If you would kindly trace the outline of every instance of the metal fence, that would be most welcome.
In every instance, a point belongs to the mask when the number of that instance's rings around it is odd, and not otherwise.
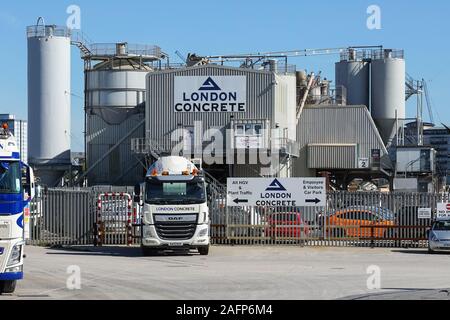
[[[226,207],[226,190],[222,187],[210,185],[209,205],[211,218],[211,239],[213,244],[260,245],[344,246],[399,247],[427,247],[426,233],[436,213],[436,203],[449,201],[449,194],[401,193],[371,193],[333,192],[328,194],[326,206],[319,207],[241,207]],[[99,235],[103,236],[100,242],[104,245],[139,244],[139,217],[136,213],[134,203],[130,212],[129,202],[133,187],[98,187],[78,189],[49,189],[44,191],[41,198],[33,200],[31,207],[29,243],[35,245],[85,245],[94,244]],[[419,208],[430,208],[432,217],[419,217]],[[105,193],[119,192],[118,198],[112,198]],[[99,228],[99,212],[103,222],[103,229]],[[99,211],[99,198],[102,204]]]
[[[92,244],[92,235],[95,218],[95,208],[93,205],[93,194],[91,190],[71,189],[49,189],[43,191],[41,198],[34,199],[30,207],[30,238],[28,242],[33,245],[50,245],[59,244],[63,245],[82,244]]]
[[[396,247],[427,247],[427,229],[431,227],[432,221],[436,213],[436,203],[441,202],[447,202],[449,198],[448,194],[402,193],[391,193],[387,194],[378,192],[368,193],[334,192],[328,194],[326,206],[319,207],[282,207],[276,208],[256,207],[226,208],[226,198],[224,193],[218,193],[211,199],[210,208],[212,223],[211,227],[212,241],[216,244],[261,245],[276,245],[345,246]],[[419,217],[419,208],[429,208],[431,212],[431,217]]]

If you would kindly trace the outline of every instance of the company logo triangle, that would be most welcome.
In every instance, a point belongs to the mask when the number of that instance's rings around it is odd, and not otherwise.
[[[286,188],[277,180],[279,179],[274,179],[274,180],[269,186],[266,190],[267,191],[286,191]]]
[[[204,91],[220,91],[221,89],[214,81],[211,77],[208,77],[207,79],[199,89],[199,90]]]

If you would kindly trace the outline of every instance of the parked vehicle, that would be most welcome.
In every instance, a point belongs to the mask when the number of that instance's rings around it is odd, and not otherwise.
[[[300,213],[294,212],[285,212],[279,213],[272,213],[267,216],[267,221],[268,225],[265,230],[265,235],[268,237],[274,237],[289,238],[304,239],[309,237],[310,231],[308,224],[304,222]]]
[[[388,231],[388,227],[395,226],[395,215],[388,209],[376,207],[349,207],[332,212],[326,217],[323,225],[326,229],[327,234],[332,237],[344,237],[367,238],[371,237],[376,238],[384,238]]]
[[[428,252],[433,253],[437,251],[450,251],[450,222],[449,218],[444,220],[436,220],[433,224],[431,230],[428,231]]]
[[[33,170],[24,163],[20,162],[20,154],[14,137],[9,131],[7,126],[3,125],[0,129],[0,294],[5,293],[14,293],[17,281],[23,279],[23,264],[25,240],[25,227],[29,220],[30,202],[34,195],[34,181]]]
[[[205,178],[201,168],[197,168],[194,163],[182,157],[172,156],[159,158],[149,169],[144,183],[136,186],[135,199],[142,203],[141,247],[144,255],[153,255],[157,250],[172,249],[197,249],[201,255],[208,255],[210,242],[210,220],[207,197]]]

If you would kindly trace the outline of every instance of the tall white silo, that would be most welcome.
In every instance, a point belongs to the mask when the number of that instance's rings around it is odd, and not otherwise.
[[[50,186],[56,186],[71,164],[70,151],[70,120],[71,104],[70,87],[71,83],[70,78],[71,46],[70,31],[65,27],[50,25],[40,25],[38,20],[38,24],[27,28],[28,48],[28,124],[29,158],[30,165],[36,169],[36,175],[41,179],[41,183]]]
[[[403,120],[405,116],[405,63],[403,51],[383,50],[376,52],[372,61],[371,74],[372,108],[371,113],[385,144],[389,143],[396,133],[395,130],[396,126],[400,128],[403,124]],[[400,120],[396,124],[397,118]]]
[[[336,63],[335,68],[335,78],[336,88],[341,86],[345,87],[347,94],[346,100],[348,105],[364,105],[369,108],[370,104],[370,64],[368,61],[357,55],[355,50],[350,49],[341,56],[341,61]]]

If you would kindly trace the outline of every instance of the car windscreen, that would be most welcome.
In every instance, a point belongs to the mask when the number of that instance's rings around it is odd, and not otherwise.
[[[434,223],[433,230],[435,231],[450,231],[450,221],[438,221]]]
[[[8,193],[17,194],[21,192],[21,177],[20,162],[12,162],[0,161],[0,193]]]
[[[150,181],[146,183],[146,202],[150,204],[174,204],[178,203],[183,204],[198,204],[206,202],[205,187],[203,182],[170,182]]]

